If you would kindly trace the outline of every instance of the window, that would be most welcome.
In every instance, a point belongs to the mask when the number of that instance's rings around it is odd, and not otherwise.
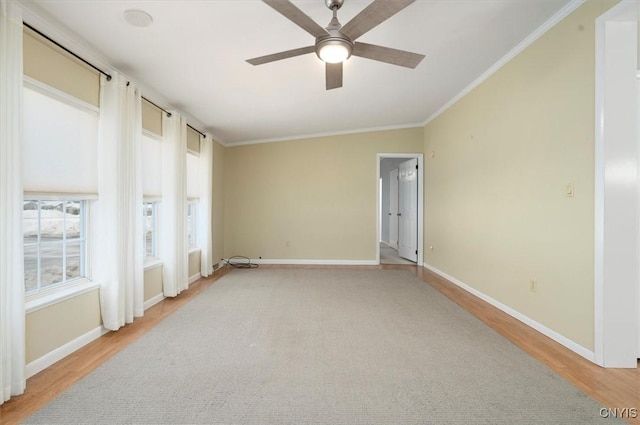
[[[23,205],[24,279],[25,291],[28,295],[63,286],[67,283],[86,277],[86,218],[89,201],[97,192],[97,151],[99,113],[98,108],[36,81],[25,78],[23,106],[24,117],[23,122],[24,136],[23,151],[24,201]]]
[[[189,202],[187,210],[187,234],[188,248],[191,250],[197,248],[196,221],[197,202]]]
[[[86,250],[86,201],[70,200],[38,200],[32,199],[24,201],[23,205],[25,293],[32,293],[81,278],[86,276],[85,266]]]
[[[53,303],[71,294],[95,285],[89,281],[88,250],[88,232],[89,200],[97,199],[98,181],[99,75],[91,71],[85,75],[81,64],[78,69],[56,62],[54,68],[65,69],[60,73],[50,73],[40,60],[30,60],[25,56],[23,96],[23,152],[22,156],[24,201],[23,206],[24,285],[26,294],[27,308]],[[25,49],[30,50],[30,59],[49,49],[30,49],[41,43],[25,36]],[[70,75],[78,77],[86,83],[70,79]]]
[[[145,257],[157,257],[157,202],[144,202],[143,206],[144,222],[144,237]]]

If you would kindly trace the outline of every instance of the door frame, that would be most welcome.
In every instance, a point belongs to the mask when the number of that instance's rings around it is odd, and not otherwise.
[[[424,261],[423,242],[424,236],[423,232],[424,218],[424,166],[424,155],[421,153],[378,153],[376,157],[376,177],[375,182],[377,203],[376,204],[376,236],[375,240],[376,260],[376,264],[380,265],[380,242],[381,235],[380,233],[381,219],[379,211],[381,211],[381,194],[379,189],[380,173],[380,164],[382,159],[389,158],[396,158],[417,159],[418,163],[418,184],[417,219],[418,245],[417,243],[418,257],[417,266],[422,267]]]
[[[639,286],[640,274],[640,182],[637,171],[640,164],[640,144],[637,125],[638,109],[637,81],[633,81],[628,72],[637,73],[637,63],[632,63],[632,58],[626,55],[627,50],[637,59],[637,49],[626,50],[627,44],[637,45],[638,5],[634,2],[621,2],[596,19],[596,77],[595,190],[594,351],[595,363],[603,367],[637,368],[638,342],[640,327],[640,290]]]

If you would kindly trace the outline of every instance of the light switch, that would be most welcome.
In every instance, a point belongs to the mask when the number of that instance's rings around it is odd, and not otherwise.
[[[574,197],[574,183],[572,182],[570,182],[566,184],[565,192],[565,196],[568,197]]]

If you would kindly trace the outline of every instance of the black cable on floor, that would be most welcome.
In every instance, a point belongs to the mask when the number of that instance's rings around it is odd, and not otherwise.
[[[225,261],[227,266],[235,268],[246,269],[255,268],[259,267],[259,264],[251,263],[251,259],[247,257],[241,256],[233,256],[226,260]],[[236,260],[240,258],[240,261]]]

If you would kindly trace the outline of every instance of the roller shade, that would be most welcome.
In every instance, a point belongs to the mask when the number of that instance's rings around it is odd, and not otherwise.
[[[162,194],[162,139],[143,132],[142,141],[142,179],[143,195],[147,198],[160,198]]]
[[[99,107],[100,77],[98,73],[47,40],[43,38],[28,28],[23,29],[23,70],[25,75],[46,84],[94,106]]]
[[[188,152],[198,155],[200,152],[200,134],[187,126],[187,148]]]
[[[189,152],[186,156],[187,156],[186,170],[187,178],[187,198],[190,200],[198,200],[200,195],[199,190],[199,157]]]
[[[162,137],[162,110],[157,107],[146,100],[147,99],[142,98],[142,125],[143,129],[149,132],[157,135]]]
[[[24,118],[23,173],[24,190],[30,192],[83,193],[97,193],[97,172],[98,110],[90,110],[79,103],[75,106],[72,101],[64,101],[57,97],[47,94],[40,88],[25,86],[23,98]]]

